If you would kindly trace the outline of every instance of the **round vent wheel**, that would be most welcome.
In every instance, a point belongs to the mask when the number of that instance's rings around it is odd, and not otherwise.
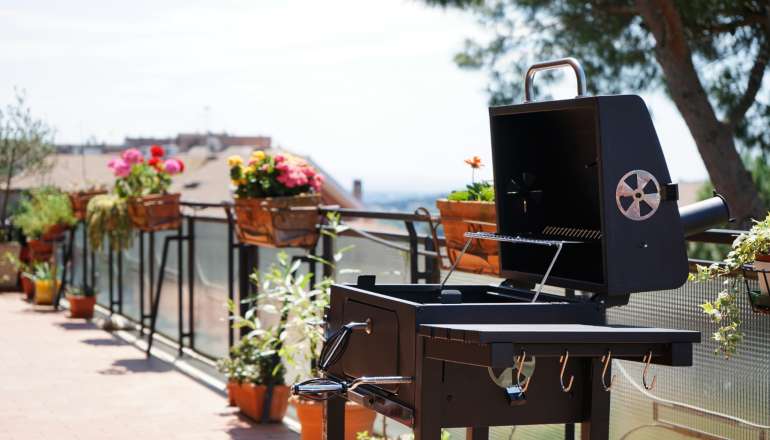
[[[632,170],[625,174],[620,180],[616,188],[616,202],[619,210],[625,217],[634,221],[642,221],[651,217],[658,209],[661,199],[661,189],[657,180],[652,174],[645,170]]]

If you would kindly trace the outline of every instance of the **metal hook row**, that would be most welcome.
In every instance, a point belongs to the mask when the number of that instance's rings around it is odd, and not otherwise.
[[[609,349],[606,355],[602,356],[601,360],[602,364],[602,371],[601,380],[603,389],[608,392],[612,389],[616,377],[614,374],[610,379],[609,384],[607,383],[606,376],[612,361],[612,353]],[[571,391],[574,384],[574,375],[570,375],[568,382],[565,386],[564,376],[569,358],[569,351],[565,350],[564,354],[560,356],[559,361],[561,367],[559,380],[563,392],[568,393]],[[648,386],[647,377],[652,359],[652,351],[650,350],[643,358],[644,366],[642,381],[645,389],[650,390],[655,389],[657,378],[656,374],[653,376],[651,384]],[[516,357],[517,369],[517,384],[525,393],[528,388],[532,377],[532,373],[522,384],[521,374],[526,356],[526,352],[522,351],[520,356]]]

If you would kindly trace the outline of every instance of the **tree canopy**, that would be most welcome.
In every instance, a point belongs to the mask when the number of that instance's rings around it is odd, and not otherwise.
[[[679,109],[693,136],[715,187],[726,195],[736,216],[744,223],[751,217],[764,218],[767,209],[741,159],[739,150],[770,151],[770,86],[764,84],[770,58],[770,6],[766,0],[555,0],[423,0],[429,4],[463,9],[476,16],[486,33],[486,38],[467,40],[455,59],[459,67],[486,71],[489,76],[488,90],[491,104],[505,104],[521,101],[523,77],[528,66],[536,61],[572,56],[580,60],[585,69],[591,94],[637,93],[659,89],[665,90]],[[543,75],[538,84],[548,84],[555,76]]]

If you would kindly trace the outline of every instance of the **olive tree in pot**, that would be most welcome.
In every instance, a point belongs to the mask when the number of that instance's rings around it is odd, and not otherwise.
[[[13,185],[13,179],[21,174],[38,173],[46,171],[51,165],[47,159],[54,150],[52,142],[52,131],[44,121],[33,116],[27,104],[24,92],[16,89],[15,101],[0,109],[0,178],[4,184],[0,206],[0,255],[10,252],[18,257],[20,252],[20,245],[12,239],[12,235],[7,223],[11,197],[14,190]],[[3,275],[12,275],[3,268]]]

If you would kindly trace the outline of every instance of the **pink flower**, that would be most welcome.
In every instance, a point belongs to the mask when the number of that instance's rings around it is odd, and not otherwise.
[[[324,178],[323,176],[319,174],[315,174],[311,179],[310,181],[310,185],[313,190],[319,193],[324,182]]]
[[[302,170],[307,177],[310,178],[311,178],[316,175],[316,171],[311,167],[309,166],[304,166],[302,169]]]
[[[183,166],[179,160],[171,158],[165,161],[164,164],[164,171],[171,175],[177,174],[181,172],[183,168]]]
[[[139,150],[134,148],[126,149],[122,154],[122,159],[128,163],[133,164],[141,163],[145,160],[142,154]]]
[[[286,159],[285,156],[279,154],[274,156],[274,160],[276,164],[281,164],[279,163],[285,162]]]
[[[123,159],[119,158],[109,160],[107,167],[111,169],[115,176],[122,178],[128,176],[131,170],[132,165]]]

